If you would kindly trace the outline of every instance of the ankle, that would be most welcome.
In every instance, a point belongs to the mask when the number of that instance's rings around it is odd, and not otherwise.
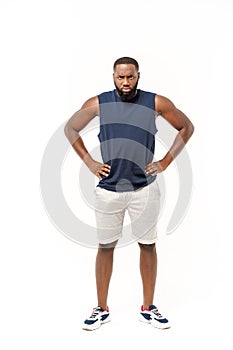
[[[148,304],[144,304],[141,306],[141,310],[144,311],[145,310],[149,310],[150,306],[154,304],[152,303]]]
[[[109,313],[109,309],[107,305],[102,304],[98,304],[98,307],[101,307],[104,311],[108,311]],[[103,305],[105,306],[102,306]]]

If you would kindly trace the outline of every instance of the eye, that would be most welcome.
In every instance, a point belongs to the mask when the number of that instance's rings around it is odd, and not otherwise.
[[[123,78],[123,76],[118,76],[118,80],[122,80]]]
[[[134,78],[133,74],[132,76],[131,74],[128,78],[129,80],[133,80]]]

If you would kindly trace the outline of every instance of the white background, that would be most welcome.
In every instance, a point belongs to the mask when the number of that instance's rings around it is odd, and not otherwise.
[[[232,311],[232,259],[231,166],[232,66],[233,3],[229,0],[145,1],[76,1],[68,0],[26,1],[0,0],[1,63],[0,68],[1,132],[1,175],[0,314],[0,349],[76,349],[82,347],[100,349],[104,347],[151,346],[161,349],[233,349],[231,325]],[[139,61],[141,74],[140,88],[153,91],[168,97],[189,116],[195,126],[195,133],[187,146],[192,163],[194,179],[192,203],[183,222],[172,235],[167,236],[162,224],[158,246],[159,267],[155,303],[171,320],[173,327],[167,331],[161,331],[137,321],[138,310],[142,302],[141,284],[138,266],[138,248],[135,244],[116,250],[114,270],[109,293],[109,303],[113,321],[92,333],[81,331],[81,323],[96,304],[94,267],[96,251],[74,243],[57,231],[45,212],[40,193],[40,165],[44,150],[54,131],[77,110],[87,98],[112,88],[112,65],[115,59],[125,55],[134,57]],[[167,170],[168,194],[174,202],[173,184],[174,166]]]

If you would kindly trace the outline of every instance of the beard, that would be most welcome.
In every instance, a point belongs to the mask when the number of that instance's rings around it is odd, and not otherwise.
[[[119,89],[115,83],[116,82],[114,82],[117,92],[118,95],[123,102],[126,102],[132,100],[136,95],[137,87],[138,83],[138,79],[134,87],[128,92],[124,92],[120,89]]]

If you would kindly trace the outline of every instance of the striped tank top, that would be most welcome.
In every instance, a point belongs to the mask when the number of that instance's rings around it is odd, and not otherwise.
[[[100,128],[99,137],[101,153],[103,162],[110,165],[111,169],[109,175],[103,177],[98,186],[111,191],[123,192],[136,190],[153,182],[157,177],[145,174],[145,168],[147,164],[153,161],[155,146],[155,135],[157,131],[155,120],[155,93],[148,92],[138,89],[137,94],[134,98],[126,102],[121,100],[118,96],[116,90],[105,92],[98,96],[100,111]]]

